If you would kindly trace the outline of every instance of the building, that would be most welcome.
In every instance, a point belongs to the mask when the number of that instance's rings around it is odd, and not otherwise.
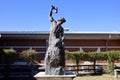
[[[83,51],[87,52],[94,51],[101,51],[116,50],[120,50],[120,33],[118,32],[77,32],[65,31],[65,40],[64,38],[65,49],[69,51],[80,51],[84,52]],[[0,47],[1,51],[3,49],[14,49],[18,51],[16,52],[20,53],[22,50],[29,49],[29,50],[34,49],[39,53],[39,59],[42,59],[43,61],[45,54],[46,50],[48,46],[48,44],[49,32],[39,31],[41,32],[33,31],[4,31],[6,32],[2,31],[0,33]]]

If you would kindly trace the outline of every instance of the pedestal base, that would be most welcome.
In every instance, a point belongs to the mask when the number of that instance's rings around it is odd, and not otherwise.
[[[40,72],[34,76],[36,79],[37,80],[72,80],[77,76],[75,75],[46,75],[42,72]]]

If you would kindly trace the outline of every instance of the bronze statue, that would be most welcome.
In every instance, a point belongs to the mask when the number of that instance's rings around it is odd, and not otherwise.
[[[48,48],[46,52],[45,61],[45,74],[48,75],[64,75],[65,69],[65,58],[64,45],[63,41],[64,37],[64,30],[62,26],[61,25],[65,22],[66,22],[65,18],[62,18],[58,19],[58,21],[55,20],[52,15],[53,13],[53,9],[56,13],[58,12],[58,8],[56,8],[56,7],[52,5],[50,11],[49,16],[50,22],[51,20],[51,25],[49,39]]]

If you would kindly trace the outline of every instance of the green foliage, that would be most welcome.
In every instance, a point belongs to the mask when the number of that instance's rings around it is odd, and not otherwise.
[[[79,64],[81,55],[79,54],[80,52],[79,51],[73,52],[65,51],[67,59],[68,58],[72,58],[75,63],[77,66],[77,73],[78,75],[79,68]]]
[[[67,51],[66,53],[66,57],[67,55],[70,59],[71,58],[76,61],[76,65],[78,65],[80,60],[87,60],[91,61],[100,60],[107,60],[108,62],[108,73],[112,74],[114,70],[114,62],[115,60],[119,60],[120,58],[120,51],[113,51],[99,52],[82,52],[78,51],[72,52]]]
[[[34,63],[34,58],[37,53],[35,50],[25,50],[21,52],[20,57],[26,59],[29,63],[33,64],[31,63]]]
[[[3,49],[4,55],[11,57],[9,56],[15,56],[16,55],[16,51],[12,49]]]
[[[108,60],[107,71],[107,73],[112,74],[114,74],[114,61],[112,61]]]
[[[67,51],[65,52],[68,59],[68,57],[74,59],[76,54],[78,56],[80,60],[95,60],[93,59],[100,60],[107,60],[107,56],[106,52],[82,52],[78,51],[72,52]]]
[[[14,60],[17,55],[15,50],[11,49],[3,49],[3,54],[5,59],[5,63],[8,64],[10,63],[11,60],[12,62],[13,58]]]
[[[117,60],[119,59],[120,51],[108,51],[107,53],[108,59],[111,59],[112,61]]]
[[[110,51],[106,52],[107,54],[108,65],[107,68],[108,69],[107,72],[111,74],[115,73],[114,72],[114,62],[115,60],[119,60],[120,51]]]
[[[120,58],[120,51],[113,51],[99,52],[82,52],[78,51],[72,52],[66,51],[66,56],[73,59],[75,58],[75,54],[76,55],[81,59],[79,60],[87,60],[85,59],[90,60],[95,60],[93,59],[100,60],[109,60],[107,59],[115,60],[119,60]]]
[[[97,60],[107,60],[107,56],[106,52],[97,52]]]

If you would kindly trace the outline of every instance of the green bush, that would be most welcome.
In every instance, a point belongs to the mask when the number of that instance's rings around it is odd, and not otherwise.
[[[119,60],[120,51],[108,51],[107,53],[106,51],[108,63],[107,70],[108,73],[113,74],[114,72],[114,62],[115,60]]]
[[[66,58],[70,59],[70,58],[74,61],[77,66],[77,73],[78,75],[79,68],[79,64],[81,57],[80,59],[81,56],[79,51],[73,52],[65,51],[66,55]]]
[[[25,59],[26,60],[31,64],[34,63],[34,57],[36,56],[37,52],[34,50],[25,50],[20,53],[20,57]]]
[[[17,55],[15,50],[13,49],[3,49],[3,51],[4,59],[6,64],[10,64],[12,60],[13,61],[16,57]]]
[[[99,52],[82,52],[78,51],[72,52],[66,51],[66,56],[70,58],[71,58],[76,61],[76,65],[78,66],[80,60],[85,60],[94,61],[94,66],[97,59],[98,60],[107,60],[108,62],[108,66],[106,67],[108,67],[107,71],[108,69],[108,73],[113,74],[114,68],[114,62],[115,60],[119,60],[120,58],[120,51],[113,51]]]

